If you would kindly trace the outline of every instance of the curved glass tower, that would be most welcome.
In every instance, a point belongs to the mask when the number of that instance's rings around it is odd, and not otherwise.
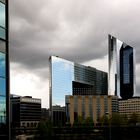
[[[8,0],[0,0],[0,139],[10,139],[9,136],[9,117],[9,65],[8,48]]]
[[[124,99],[127,99],[132,98],[133,94],[134,96],[135,88],[135,72],[134,55],[134,49],[130,46],[121,41],[114,37],[110,35],[109,34],[108,40],[109,38],[109,66],[108,83],[108,94],[110,95],[114,95],[121,96],[123,100]]]

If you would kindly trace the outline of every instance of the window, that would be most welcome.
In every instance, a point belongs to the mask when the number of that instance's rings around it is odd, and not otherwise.
[[[4,4],[0,2],[0,25],[1,27],[5,27],[5,5]]]
[[[0,52],[0,77],[4,78],[5,76],[5,54]]]
[[[5,54],[5,49],[6,45],[5,41],[1,40],[0,41],[0,52],[4,52]]]
[[[6,104],[5,97],[0,97],[0,123],[6,123]]]
[[[4,95],[5,97],[6,93],[6,83],[5,78],[0,78],[0,95]]]
[[[0,28],[0,38],[5,39],[5,29],[1,27]]]

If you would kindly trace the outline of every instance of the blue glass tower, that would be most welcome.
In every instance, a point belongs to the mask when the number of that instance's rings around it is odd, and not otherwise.
[[[134,82],[133,78],[134,72],[133,65],[134,67],[133,58],[133,48],[127,45],[125,46],[124,44],[120,50],[120,89],[121,93],[120,91],[120,96],[124,99],[132,98],[134,93],[133,90],[134,92]]]
[[[9,54],[8,47],[8,0],[0,0],[0,139],[10,139],[9,130],[9,111],[9,61],[8,52]]]
[[[53,117],[53,106],[57,105],[64,106],[65,106],[65,96],[68,95],[107,95],[107,73],[96,69],[96,68],[91,67],[78,64],[55,56],[51,56],[49,60],[50,62],[50,97],[50,115],[52,119]]]
[[[111,95],[117,95],[122,97],[122,99],[128,99],[133,97],[135,90],[135,72],[134,53],[134,49],[130,46],[114,37],[110,35],[109,36],[109,64],[108,81],[108,94]]]

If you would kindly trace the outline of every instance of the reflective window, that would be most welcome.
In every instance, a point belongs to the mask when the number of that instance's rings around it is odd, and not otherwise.
[[[109,72],[108,77],[109,91],[109,95],[117,95],[122,97],[123,98],[125,97],[123,96],[131,97],[133,93],[134,84],[133,82],[135,77],[134,76],[134,68],[135,70],[133,63],[134,63],[133,56],[133,48],[129,46],[123,42],[114,37],[109,35]],[[128,95],[131,93],[131,96]],[[111,49],[112,48],[114,49]]]
[[[112,42],[110,43],[109,44],[109,68],[108,81],[109,79],[108,84],[109,84],[108,87],[109,88],[108,91],[109,95],[114,95],[118,94],[119,96],[120,92],[120,84],[119,86],[120,78],[120,72],[119,67],[120,63],[119,65],[120,61],[119,63],[120,52],[120,48],[121,48],[123,44],[124,43],[114,37],[109,35],[109,42]]]
[[[4,97],[0,96],[0,123],[6,123],[6,99],[5,101],[6,97]]]
[[[104,84],[107,83],[107,73],[100,71],[99,71],[94,68],[88,67],[78,64],[69,61],[58,57],[52,56],[51,59],[51,77],[50,96],[50,100],[53,102],[50,102],[50,105],[59,105],[64,106],[65,104],[65,95],[86,95],[107,94],[107,88],[103,88],[108,84]],[[104,77],[105,74],[105,79]]]
[[[4,4],[0,2],[0,26],[5,27],[5,5]]]
[[[0,38],[5,39],[5,29],[0,27]]]
[[[132,48],[128,46],[129,47],[125,47],[123,50],[123,59],[122,57],[123,65],[123,80],[124,84],[126,84],[130,83],[130,79],[131,73],[130,75],[131,71],[130,69],[132,64],[130,63],[131,61],[131,56],[133,53],[133,49]]]
[[[0,95],[6,95],[6,83],[5,78],[0,78]]]
[[[0,52],[0,77],[5,77],[5,54]]]
[[[74,79],[74,66],[73,62],[68,61],[60,58],[54,57],[52,55],[52,105],[59,105],[64,106],[65,104],[65,95],[71,95],[72,93],[72,82]]]
[[[5,41],[1,40],[0,41],[0,52],[4,52],[5,54],[5,49],[6,45]]]

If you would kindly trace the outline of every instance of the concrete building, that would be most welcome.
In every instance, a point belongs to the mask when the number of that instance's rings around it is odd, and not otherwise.
[[[89,117],[92,118],[95,124],[96,124],[101,117],[107,114],[109,114],[109,116],[111,116],[113,112],[118,112],[118,97],[116,96],[98,95],[99,96],[93,95],[88,95],[84,96],[78,95],[68,95],[66,96],[67,118],[69,118],[71,124],[73,124],[74,120],[79,116],[83,116],[81,117],[85,118]]]
[[[41,99],[39,99],[33,98],[29,96],[24,96],[26,97],[11,97],[11,121],[12,127],[16,127],[20,128],[27,127],[29,128],[36,127],[39,122],[41,118]]]
[[[49,116],[49,109],[45,108],[41,108],[41,120],[49,120],[50,119]]]
[[[64,126],[66,122],[66,109],[67,108],[63,107],[56,105],[57,106],[53,106],[53,126]]]
[[[119,100],[119,113],[122,115],[127,116],[127,118],[131,118],[129,117],[134,113],[138,115],[140,118],[140,97],[133,97],[133,98],[125,100]]]

